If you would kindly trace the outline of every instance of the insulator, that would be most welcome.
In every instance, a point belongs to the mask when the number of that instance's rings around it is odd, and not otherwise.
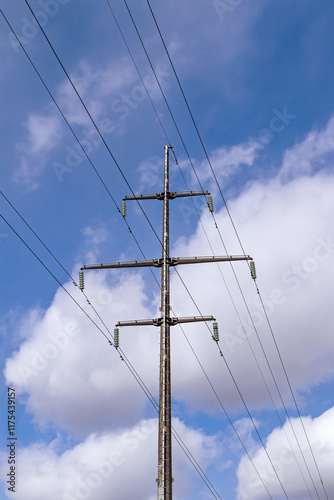
[[[255,262],[253,261],[251,261],[250,264],[251,277],[255,280],[257,277],[256,273]]]
[[[210,194],[208,197],[208,205],[210,212],[212,212],[213,214],[214,210],[214,209],[212,197]]]
[[[79,271],[79,288],[82,290],[84,290],[84,273],[83,271]]]
[[[126,216],[126,203],[123,199],[122,204],[121,210],[123,218],[127,217]]]
[[[218,324],[217,322],[213,322],[213,336],[215,341],[218,342],[219,340],[219,335]]]
[[[119,330],[120,329],[116,328],[114,330],[114,345],[117,349],[119,346]]]

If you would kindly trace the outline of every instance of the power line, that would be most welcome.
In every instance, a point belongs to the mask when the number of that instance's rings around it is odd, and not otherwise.
[[[87,113],[96,129],[111,155],[116,165],[120,171],[123,177],[130,189],[133,195],[134,194],[131,188],[119,166],[116,161],[110,150],[106,144],[95,123],[73,83],[61,62],[52,45],[46,35],[44,30],[40,27],[48,43],[55,55],[62,68],[65,73],[82,104]],[[38,22],[27,0],[25,0],[31,12],[35,18],[37,22]],[[134,21],[130,11],[125,0],[124,0],[132,20],[134,23]],[[154,230],[142,208],[141,208],[143,212],[155,234],[156,234]],[[171,114],[172,114],[171,110],[164,95],[166,103]],[[184,142],[178,128],[177,129],[178,131],[184,146],[185,146]],[[157,79],[156,74],[150,60],[151,67]],[[111,8],[109,2],[108,3],[109,7],[113,15],[115,20],[116,20]],[[135,24],[134,24],[137,32],[139,37],[140,37],[139,33]],[[160,88],[162,92],[163,92],[160,84],[157,78]],[[163,129],[163,127],[160,118],[159,120],[161,125]],[[148,55],[143,44],[146,55]],[[173,119],[174,123],[177,128],[175,120]],[[187,290],[190,296],[191,295],[188,289]],[[188,155],[189,159],[190,159],[189,153]],[[177,272],[178,276],[180,274]],[[183,283],[184,284],[183,280],[181,280]],[[125,40],[123,36],[124,42]]]
[[[189,344],[192,350],[217,398],[245,451],[260,479],[271,498],[270,494],[249,454],[242,441],[234,425],[222,403],[210,380],[191,345],[189,340],[186,336],[182,326],[181,329]],[[70,278],[75,286],[77,286],[76,282],[48,247],[41,239],[25,219],[2,192],[0,193],[6,201],[39,241],[58,264]],[[110,344],[109,339],[88,314],[77,302],[71,294],[69,293],[55,276],[19,235],[3,216],[1,216],[8,225],[43,266],[51,275],[70,297],[80,308],[107,339]],[[157,404],[140,377],[122,351],[120,357],[122,361],[125,361],[129,369],[155,408]],[[94,307],[92,303],[85,294],[84,294],[87,301],[99,318],[107,330],[111,338],[114,339],[110,331]],[[202,478],[207,485],[212,484],[203,471],[202,472],[206,480]],[[193,456],[192,459],[192,463],[197,463],[196,469],[199,474],[200,467]],[[178,443],[181,438],[177,436]]]
[[[28,4],[29,8],[30,8],[29,4],[26,2]],[[57,56],[58,60],[60,59]],[[85,107],[86,111],[88,110]],[[91,116],[89,115],[91,119]],[[94,124],[96,124],[93,122]],[[124,179],[125,179],[125,176]],[[63,68],[63,69],[65,69]],[[83,102],[82,103],[83,104]],[[31,9],[30,9],[31,10]],[[43,31],[43,30],[42,30]],[[44,32],[43,32],[44,33]],[[59,61],[60,62],[60,61]],[[61,64],[61,63],[60,63]],[[89,114],[89,113],[88,114]],[[113,159],[114,159],[114,158]],[[115,161],[115,160],[114,160]],[[129,184],[128,184],[129,185]],[[131,191],[132,191],[132,190]],[[152,227],[152,226],[151,226]],[[153,229],[153,228],[152,229]],[[130,230],[130,229],[129,229]],[[130,232],[131,232],[131,231]],[[188,292],[189,293],[189,292]]]
[[[137,73],[146,92],[148,98],[152,106],[159,123],[166,138],[169,145],[171,146],[171,142],[164,127],[161,119],[159,115],[152,99],[146,85],[144,80],[141,74],[138,66],[134,59],[133,55],[124,35],[119,23],[118,22],[116,17],[114,11],[111,6],[109,0],[106,0],[110,11],[114,19],[116,25],[119,31],[121,36],[130,56],[133,63],[136,69]]]
[[[18,233],[1,213],[0,216],[8,226],[26,247],[55,280],[66,293],[74,302],[107,340],[108,344],[115,347],[113,343],[114,339],[111,332],[85,293],[82,291],[88,303],[99,318],[105,328],[108,332],[109,338],[102,330],[65,287],[61,283],[56,277]],[[222,500],[217,491],[197,461],[174,428],[172,428],[172,433],[181,448],[203,481],[216,499]],[[116,350],[121,360],[124,361],[127,367],[157,412],[159,411],[158,403],[157,402],[127,357],[122,349],[118,347]],[[25,218],[21,215],[4,194],[0,192],[3,197],[39,241],[58,264],[72,280],[74,285],[78,286],[74,279],[44,242],[41,239],[28,223]]]
[[[53,100],[64,119],[70,128],[74,136],[75,136],[81,147],[84,151],[84,148],[82,147],[80,142],[68,122],[54,99],[49,90],[46,86],[41,76],[38,72],[36,67],[33,64],[31,60],[25,50],[24,51],[35,70],[42,81],[42,82],[46,88],[50,96]],[[75,285],[77,285],[75,281],[66,270],[44,244],[42,241],[32,229],[28,224],[27,224],[29,228],[55,259],[62,268],[68,275],[72,280]],[[17,235],[27,247],[35,256],[46,269],[50,272],[48,269],[38,257],[22,239],[15,231],[10,225],[11,228]],[[107,188],[90,159],[87,154],[86,155],[100,179],[106,189],[108,189]],[[74,300],[75,300],[63,286],[55,276],[51,273],[51,274],[57,281],[62,287],[70,296]],[[24,220],[22,217],[13,206],[5,196],[1,193],[6,200],[14,209],[18,215],[20,215],[21,219]],[[108,192],[110,196],[113,200],[115,204],[116,204],[109,191]],[[138,382],[139,380],[138,379],[132,370],[131,370],[137,380]],[[89,301],[87,298],[88,304],[92,305]],[[5,17],[3,13],[1,10],[2,15]],[[5,19],[9,25],[7,20],[6,17]],[[101,333],[103,333],[101,329],[100,328]],[[12,29],[10,25],[8,26]],[[85,314],[88,316],[87,312]],[[99,315],[100,320],[101,319],[102,322],[102,320]],[[94,321],[95,326],[97,326]],[[107,338],[105,334],[103,335]],[[130,233],[131,231],[129,227]],[[94,311],[96,312],[95,308]],[[104,326],[106,326],[105,323]]]
[[[24,0],[39,27],[43,35],[62,69],[75,93],[88,116],[107,150],[114,163],[122,177],[124,181],[133,195],[134,195],[132,188],[127,179],[124,173],[104,138],[100,130],[87,107],[77,89],[68,73],[49,39],[34,12],[29,4],[28,0]],[[146,213],[143,209],[138,200],[137,203],[147,221],[159,242],[161,243],[160,239],[153,226]]]
[[[228,207],[212,165],[202,138],[192,112],[178,76],[171,58],[167,47],[149,1],[150,0],[146,0],[150,11],[157,29],[165,50],[175,76],[189,113],[199,139],[209,165],[213,176],[218,188],[237,238],[244,254],[246,253]],[[261,304],[265,313],[266,317],[279,358],[293,398],[296,408],[306,436],[319,477],[322,486],[327,499],[328,500],[328,496],[317,462],[303,422],[301,416],[293,390],[282,357],[271,325],[263,303],[262,297],[260,295]],[[259,295],[261,294],[257,288]],[[126,0],[124,0],[124,1],[126,5]]]
[[[7,225],[21,241],[26,247],[46,270],[55,280],[58,284],[65,292],[75,303],[81,310],[93,323],[107,340],[109,341],[109,338],[97,324],[88,314],[74,297],[70,293],[58,279],[52,272],[43,262],[32,249],[24,240],[1,213],[0,216]]]
[[[157,488],[158,500],[172,500],[172,451],[171,428],[171,344],[170,331],[172,326],[182,323],[205,321],[215,321],[214,316],[186,317],[170,317],[170,269],[177,265],[250,259],[250,257],[230,256],[180,258],[170,257],[170,201],[179,198],[207,195],[209,193],[203,191],[175,192],[170,190],[170,166],[169,155],[171,146],[165,145],[164,150],[164,173],[163,192],[124,197],[123,201],[128,200],[159,200],[163,201],[162,255],[161,259],[154,259],[142,261],[121,262],[101,264],[85,265],[80,270],[150,267],[161,267],[161,298],[160,317],[156,319],[118,321],[115,327],[148,325],[160,327],[160,360],[159,393],[159,422],[158,445],[158,469]],[[116,332],[118,338],[118,328]]]
[[[194,172],[202,190],[203,188],[200,181],[190,156],[183,139],[180,131],[178,127],[170,106],[168,102],[159,80],[155,71],[151,60],[145,46],[136,24],[126,0],[123,1],[126,7],[137,34],[146,56],[148,60],[157,82],[167,107],[182,143],[191,164]],[[266,382],[258,361],[252,348],[251,349],[253,354],[255,358],[256,362],[261,374],[263,380],[273,403],[274,404],[269,388]],[[218,232],[226,253],[228,255],[227,249],[224,242],[216,220],[214,214],[212,213],[213,220],[216,228]],[[243,293],[241,289],[239,281],[234,271],[232,263],[230,263],[236,280],[238,284],[241,293],[246,306],[249,313],[250,314],[248,306]],[[189,290],[186,286],[184,282],[177,271],[178,276],[195,304],[196,305],[191,295]],[[128,50],[133,61],[134,59],[128,46],[125,40],[123,33],[121,33],[122,37],[125,42]],[[299,446],[306,466],[309,471],[306,461],[300,445]],[[301,473],[311,497],[312,497],[309,489],[307,485],[301,469],[300,470]],[[107,2],[115,20],[116,20],[115,16],[111,8],[108,0]],[[274,406],[280,421],[282,423],[275,405]],[[316,490],[311,474],[309,472],[311,479]],[[139,74],[139,69],[135,63],[136,68]],[[286,411],[284,402],[281,397],[283,405]],[[226,207],[228,211],[228,208],[226,205],[225,199],[223,198]],[[119,25],[116,21],[118,27],[120,31],[121,31]],[[292,425],[289,416],[290,425]],[[299,464],[297,459],[298,466],[300,469]],[[254,322],[252,320],[254,327],[255,328]],[[230,211],[229,215],[231,219]],[[249,340],[247,336],[248,344]],[[199,216],[197,209],[196,211]],[[159,29],[160,36],[161,33]],[[175,69],[173,65],[174,72]],[[279,482],[281,480],[278,478]],[[271,367],[270,369],[272,374]],[[223,277],[224,283],[225,281]]]
[[[5,15],[1,9],[0,11],[2,16],[12,32],[27,58],[45,89],[71,132],[85,156],[86,157],[109,197],[112,201],[118,213],[122,217],[121,210],[116,201],[95,165],[91,159],[89,155],[81,143],[80,140],[63,112],[49,88],[21,42],[13,28]],[[123,216],[122,219],[126,225],[129,232],[132,236],[142,256],[145,258],[143,251],[133,231],[127,221]],[[158,284],[158,282],[153,272],[151,273]]]
[[[218,188],[220,194],[235,232],[238,239],[240,245],[245,255],[245,252],[242,243],[235,225],[220,186],[217,178],[213,168],[208,154],[201,136],[195,120],[190,108],[189,104],[184,92],[172,61],[170,55],[159,27],[150,4],[148,0],[147,1],[148,5],[156,26],[159,34],[167,55],[180,89],[196,131],[207,160],[209,165]],[[123,1],[126,3],[126,0]]]

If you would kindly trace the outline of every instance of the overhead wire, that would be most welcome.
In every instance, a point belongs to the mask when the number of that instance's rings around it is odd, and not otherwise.
[[[155,24],[159,34],[167,55],[180,89],[196,131],[207,160],[216,183],[220,194],[233,227],[237,236],[239,243],[245,256],[246,254],[237,230],[226,201],[215,173],[213,168],[207,151],[198,128],[192,112],[190,108],[189,104],[184,92],[176,71],[163,37],[161,31],[157,22],[150,4],[149,0],[146,1],[148,5]],[[126,0],[123,1],[126,3]]]
[[[121,214],[121,211],[116,202],[91,159],[82,145],[74,130],[69,123],[54,97],[50,91],[41,75],[23,46],[2,10],[0,10],[2,15],[24,52],[35,71],[64,120],[75,138],[86,157],[112,200],[116,207],[117,211]],[[34,234],[72,280],[74,285],[78,286],[76,282],[73,278],[44,244],[38,236],[17,211],[13,205],[12,205],[2,192],[2,195]],[[215,489],[197,462],[193,456],[191,462],[201,476],[207,487],[210,483],[211,487]],[[113,339],[113,337],[107,326],[87,297],[83,290],[82,291],[88,303],[93,309],[95,313],[108,331]],[[122,220],[124,220],[138,247],[144,259],[146,258],[138,242],[125,218]],[[121,359],[126,362],[131,372],[140,385],[141,385],[138,375],[134,370],[132,366],[128,365],[128,361],[121,356]],[[180,445],[181,438],[176,433],[175,429],[173,429],[173,433]],[[186,446],[183,442],[183,450],[189,459],[190,454],[189,450],[185,452]],[[150,269],[155,280],[159,287],[160,286],[155,275],[151,269]],[[147,395],[145,388],[141,387]]]
[[[0,12],[24,53],[28,60],[48,94],[69,129],[89,163],[93,169],[93,170],[99,179],[103,187],[106,191],[109,197],[113,203],[118,213],[118,214],[122,216],[121,209],[114,198],[104,180],[84,147],[81,142],[78,136],[69,122],[59,105],[36,66],[27,52],[21,41],[18,37],[16,33],[5,15],[1,9]],[[144,259],[146,258],[140,245],[134,233],[125,217],[122,217],[122,219],[126,225],[129,232],[132,236],[140,252]],[[151,269],[150,269],[154,279],[158,282],[155,275]]]
[[[108,337],[92,318],[88,314],[75,298],[71,294],[60,281],[55,275],[43,262],[38,256],[24,240],[4,216],[0,213],[1,218],[26,247],[46,270],[64,291],[75,303],[81,310],[93,323],[98,329],[105,338],[109,341]]]
[[[215,173],[207,151],[197,125],[193,114],[191,110],[187,99],[173,63],[163,36],[155,16],[149,0],[146,0],[153,19],[168,58],[175,76],[189,113],[199,139],[209,165],[213,176],[218,188],[236,235],[243,253],[245,254],[244,248],[228,207],[219,184],[217,177]],[[292,396],[309,446],[323,489],[327,499],[328,500],[328,496],[313,449],[309,440],[301,415],[284,362],[279,349],[278,344],[266,311],[264,305],[262,297],[257,286],[258,295],[260,295],[260,299],[266,318],[283,370]]]
[[[81,290],[87,302],[92,308],[94,312],[98,317],[109,334],[109,338],[73,296],[43,262],[1,213],[0,216],[8,226],[38,261],[56,281],[58,284],[74,302],[86,316],[107,340],[110,346],[115,348],[120,358],[125,364],[157,412],[159,412],[159,405],[134,367],[121,348],[117,347],[113,344],[114,338],[110,330],[94,306],[92,302],[87,296],[85,292]],[[223,500],[204,471],[180,436],[172,426],[172,433],[179,445],[203,481],[216,499]],[[49,248],[38,235],[35,231],[4,194],[3,192],[0,192],[1,195],[29,229],[52,257],[72,281],[74,286],[78,286],[75,280]]]
[[[70,80],[71,83],[85,109],[92,121],[97,131],[100,133],[88,110],[82,100],[79,94],[78,94],[72,81]],[[49,44],[66,74],[69,79],[70,79],[66,71],[57,55],[48,39],[45,34],[43,29],[40,27]],[[107,145],[107,148],[115,162],[123,177],[129,187],[130,187],[129,183],[127,182],[125,177],[119,166],[113,156]],[[29,4],[26,0],[26,2],[33,15],[34,15],[32,9],[31,9]],[[151,224],[150,225],[154,232],[155,232]],[[39,22],[38,21],[35,16],[34,16],[37,22]],[[133,193],[132,189],[130,188],[131,192]],[[100,135],[103,140],[101,133]],[[158,239],[160,238],[156,235]]]
[[[87,107],[71,78],[59,57],[51,42],[45,32],[29,3],[28,0],[24,0],[32,15],[35,21],[39,27],[44,37],[62,69],[71,86],[79,100],[94,127],[102,141],[120,174],[133,196],[136,196],[123,171],[120,166],[111,150],[102,134],[93,117]],[[137,199],[136,201],[139,207],[144,216],[159,242],[161,243],[161,241],[146,213],[143,209],[141,205]]]
[[[185,150],[201,188],[203,191],[203,188],[197,174],[190,156],[183,139],[180,131],[177,125],[173,114],[167,100],[151,61],[140,34],[130,10],[126,1],[124,0],[124,2],[136,31],[143,48],[155,77],[167,107],[171,115],[173,121]],[[257,359],[249,341],[248,337],[246,336],[248,342],[251,348],[253,354],[255,358],[256,363],[259,369],[263,380],[268,391],[281,424],[283,424],[270,392],[269,388],[265,380],[264,376]],[[110,5],[109,0],[106,0],[118,27],[124,40],[131,57],[140,76],[139,70],[135,62],[128,45],[118,23]],[[214,214],[211,214],[214,220],[215,226],[218,231],[219,235],[224,247],[226,253],[228,256],[228,253],[224,242],[217,223],[215,219]],[[304,475],[296,458],[296,461],[306,486],[309,492],[311,498],[313,497],[306,482]],[[246,301],[240,286],[239,281],[234,271],[233,265],[230,263],[239,287],[248,310],[249,311]],[[180,276],[178,272],[177,273],[182,283],[185,287],[189,295],[191,296],[189,289],[186,287],[184,282]],[[201,221],[197,208],[195,207],[196,211],[205,234],[207,238],[206,232]],[[302,450],[300,444],[299,445],[306,466],[309,472],[309,466],[307,464]],[[152,105],[157,116],[157,112],[151,99],[150,100]],[[220,266],[218,266],[222,277],[226,285],[226,283],[221,271]],[[310,473],[310,477],[316,491],[316,488],[312,477]],[[295,457],[296,457],[294,450],[291,445],[292,451]],[[288,416],[290,424],[292,426],[289,414]],[[148,91],[145,86],[146,93],[149,95]],[[234,302],[228,290],[230,296],[234,305]],[[285,407],[284,401],[282,399],[283,406]],[[182,175],[185,181],[185,179],[181,170]],[[239,319],[241,318],[237,312]],[[212,332],[208,326],[210,333]],[[209,241],[210,248],[212,247]],[[166,131],[163,129],[164,133]],[[167,138],[167,134],[165,133],[165,134]],[[294,429],[293,430],[296,437]],[[297,436],[296,438],[298,443]],[[252,319],[253,325],[254,323]]]
[[[115,347],[113,343],[110,341],[109,337],[113,340],[113,335],[87,295],[82,291],[88,303],[99,318],[109,335],[108,337],[85,310],[80,305],[76,299],[72,295],[61,283],[56,277],[12,226],[1,213],[0,216],[8,226],[39,262],[43,266],[87,317],[93,324],[105,337],[110,345]],[[180,325],[185,337],[217,399],[242,446],[259,478],[271,499],[272,497],[238,432],[212,383],[192,346],[181,325]],[[212,488],[218,496],[214,497],[221,499],[220,495],[189,450],[173,427],[172,431],[175,438],[211,492]],[[122,349],[118,347],[116,349],[121,359],[126,365],[148,398],[155,409],[158,411],[159,405],[127,357]],[[3,192],[0,192],[1,195],[43,246],[56,262],[72,281],[75,286],[78,286],[74,279],[59,260],[38,235],[27,221],[4,194]]]
[[[29,3],[28,0],[25,1],[35,21],[39,27],[43,35],[56,58],[66,76],[78,98],[80,102],[84,108],[92,123],[94,127],[98,133],[102,141],[120,173],[130,190],[134,197],[136,198],[134,193],[124,173],[115,158],[97,126],[97,125],[84,102],[77,89],[64,66],[61,61],[58,55],[40,23]],[[157,234],[150,221],[146,213],[137,198],[136,201],[160,244],[162,247],[162,242],[160,238]],[[51,92],[47,89],[50,95],[51,97]],[[176,274],[180,275],[176,269]],[[11,29],[15,35],[13,28],[11,28]],[[55,99],[52,96],[52,98],[55,103]],[[82,145],[80,144],[81,148],[84,149]],[[40,79],[43,80],[39,74]],[[188,293],[190,294],[189,290],[187,289]],[[60,110],[59,106],[56,107]],[[64,117],[63,113],[60,114]],[[93,169],[96,171],[96,168]],[[34,65],[34,69],[36,68]],[[66,123],[68,123],[66,119]],[[130,233],[131,231],[129,227]]]
[[[39,26],[44,36],[62,68],[72,87],[80,101],[93,124],[103,142],[112,158],[123,178],[130,190],[134,196],[134,193],[124,174],[107,144],[104,139],[100,131],[86,106],[67,72],[55,50],[42,27],[41,26],[31,7],[30,6],[29,2],[26,0],[25,1],[28,7]],[[137,200],[137,204],[138,203],[144,215],[148,222],[159,241],[160,240],[146,214]],[[189,290],[186,288],[189,294],[190,294]],[[180,277],[178,271],[176,271],[179,276]],[[184,284],[182,278],[181,280]],[[131,14],[129,10],[130,16]]]
[[[198,136],[218,188],[222,199],[242,250],[245,256],[245,251],[223,194],[206,149],[188,102],[168,50],[160,29],[149,1],[150,0],[146,0],[164,47],[184,99]],[[295,404],[299,417],[303,427],[305,435],[311,451],[312,456],[316,466],[317,471],[327,499],[328,499],[328,495],[310,442],[298,406],[281,354],[271,325],[263,303],[262,298],[257,286],[257,291],[260,296],[261,303],[265,313],[275,345],[277,351]],[[140,40],[148,60],[150,61],[148,54],[138,30],[136,24],[126,1],[124,0],[124,4],[125,4]],[[319,499],[318,493],[303,453],[298,439],[296,438],[306,466],[317,495]],[[173,115],[160,85],[159,86],[168,108],[171,114],[174,123],[179,134],[180,135],[179,129],[175,122]],[[217,229],[227,255],[227,250],[224,243],[218,226],[212,213],[212,215]],[[194,171],[194,167],[186,148],[185,149]],[[284,405],[291,427],[292,425],[290,418]],[[195,175],[201,187],[201,184],[197,175]],[[235,274],[232,263],[230,263],[234,273]],[[276,386],[277,386],[276,380],[274,379]],[[240,287],[237,277],[235,276]],[[157,79],[155,71],[154,73]],[[294,429],[293,431],[296,436]],[[182,138],[181,139],[184,146]]]
[[[37,69],[24,47],[22,45],[16,34],[2,10],[1,13],[17,40],[35,71],[64,120],[93,168],[115,205],[120,214],[120,210],[106,185],[86,151],[83,147],[78,137],[66,118],[64,114]],[[77,283],[56,258],[49,250],[31,227],[26,222],[11,203],[9,201],[3,193],[1,194],[26,224],[33,233],[45,247],[62,268],[72,280],[73,284],[77,286]],[[126,361],[127,366],[146,394],[148,395],[145,389],[141,384],[137,374],[133,369],[124,356],[121,356],[121,360]],[[108,329],[107,325],[105,323],[85,294],[84,294],[88,303],[97,315],[104,326]],[[130,232],[133,236],[144,258],[145,257],[141,249],[128,224],[127,224]],[[112,338],[113,339],[111,332],[108,330]],[[196,463],[193,458],[192,463]],[[179,436],[177,440],[180,440]],[[206,482],[203,478],[204,476],[201,478]],[[37,258],[39,257],[34,254]],[[57,280],[59,284],[61,283]],[[101,329],[99,330],[103,333]],[[55,278],[55,276],[51,275]]]

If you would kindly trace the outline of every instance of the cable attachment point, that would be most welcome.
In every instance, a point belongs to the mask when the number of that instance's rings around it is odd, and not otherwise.
[[[119,347],[119,328],[115,328],[114,331],[114,345],[116,349]]]
[[[217,322],[213,322],[213,337],[215,341],[215,342],[219,342],[219,335],[218,324]]]
[[[123,199],[122,203],[121,212],[124,219],[126,216],[126,203]]]
[[[79,271],[79,286],[80,290],[84,291],[84,273],[83,271]]]
[[[213,213],[214,211],[213,200],[211,194],[210,196],[209,194],[208,199],[207,201],[210,212]]]
[[[255,263],[256,262],[252,261],[250,263],[250,270],[252,279],[254,279],[254,281],[257,277]]]

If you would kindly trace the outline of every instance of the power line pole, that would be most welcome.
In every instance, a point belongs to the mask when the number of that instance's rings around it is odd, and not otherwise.
[[[250,256],[221,256],[176,258],[170,257],[169,226],[169,201],[176,198],[204,195],[209,197],[209,209],[213,211],[212,200],[208,191],[173,192],[169,191],[169,154],[170,146],[165,146],[164,175],[164,191],[160,193],[124,197],[122,204],[122,213],[125,218],[125,200],[147,200],[156,199],[163,200],[162,258],[158,259],[128,262],[120,262],[105,264],[85,265],[80,270],[96,269],[143,267],[161,267],[161,317],[154,319],[126,321],[119,321],[115,327],[130,326],[140,326],[147,325],[160,326],[160,369],[159,392],[159,416],[157,500],[172,500],[172,479],[171,404],[171,374],[170,327],[182,323],[205,321],[215,321],[214,316],[186,317],[170,317],[170,267],[186,264],[216,262],[240,260],[251,260]]]

